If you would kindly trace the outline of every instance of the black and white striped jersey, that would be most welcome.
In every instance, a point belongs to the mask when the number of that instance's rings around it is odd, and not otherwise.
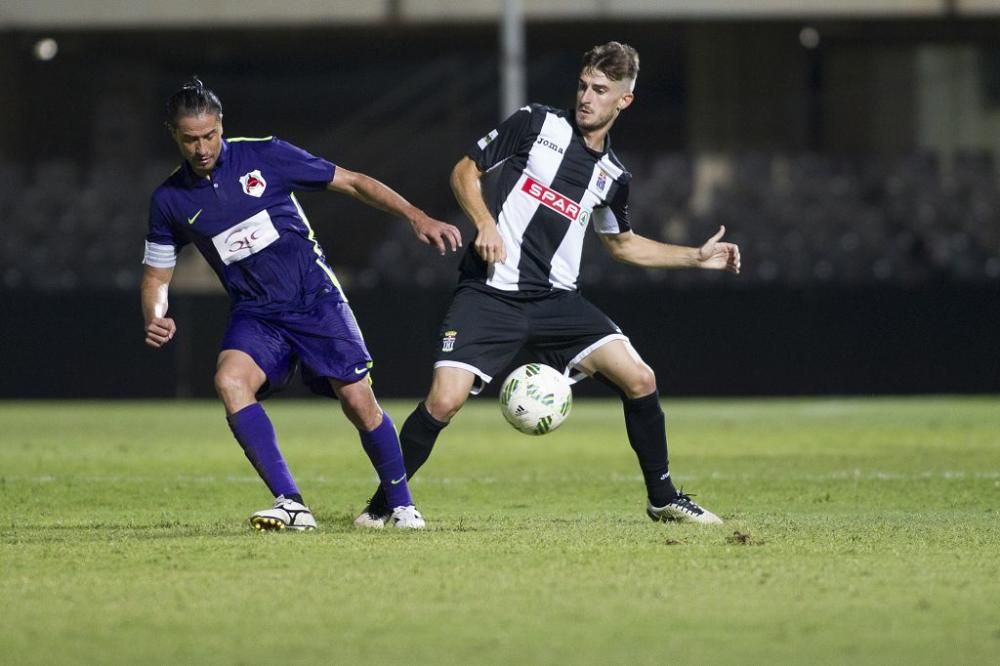
[[[577,284],[585,234],[589,223],[601,234],[616,234],[629,230],[628,193],[631,176],[610,149],[610,137],[601,153],[589,149],[575,124],[573,112],[535,104],[521,108],[467,151],[482,172],[502,165],[497,194],[491,208],[507,250],[507,262],[488,266],[469,245],[461,265],[462,279],[480,281],[504,291],[575,290]]]

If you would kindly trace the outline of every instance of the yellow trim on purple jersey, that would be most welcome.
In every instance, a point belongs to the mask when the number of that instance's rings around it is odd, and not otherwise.
[[[329,265],[301,207],[291,194],[297,191],[325,191],[336,168],[332,163],[274,137],[240,137],[223,142],[216,165],[209,178],[198,177],[186,162],[155,190],[150,205],[148,243],[178,249],[192,242],[220,278],[232,301],[234,311],[264,314],[307,311],[318,298],[343,299],[343,290]]]
[[[265,137],[227,137],[226,141],[230,143],[237,142],[269,141],[273,139],[273,136],[269,136]]]
[[[338,289],[345,303],[349,301],[346,294],[335,274],[325,261],[323,253],[315,236],[315,232],[310,223],[303,209],[296,198],[294,193],[290,193],[290,197],[297,211],[308,231],[308,239],[313,245],[313,250],[317,257],[315,261],[318,266],[326,273],[333,284]]]

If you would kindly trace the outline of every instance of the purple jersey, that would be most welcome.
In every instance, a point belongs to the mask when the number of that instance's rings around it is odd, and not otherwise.
[[[147,240],[147,265],[171,267],[177,252],[189,242],[194,243],[216,273],[230,296],[234,311],[252,313],[305,312],[322,299],[346,300],[294,192],[323,190],[332,179],[336,166],[282,140],[271,137],[264,139],[231,139],[223,142],[217,165],[208,178],[198,178],[185,161],[152,195]]]

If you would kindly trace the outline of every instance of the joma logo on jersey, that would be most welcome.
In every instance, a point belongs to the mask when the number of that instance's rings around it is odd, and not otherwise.
[[[572,221],[576,221],[581,213],[581,208],[579,204],[530,178],[526,178],[522,190],[526,193],[539,201],[547,207],[559,213]]]
[[[560,154],[564,154],[564,149],[560,146],[551,141],[540,136],[535,143],[543,146],[553,150]]]

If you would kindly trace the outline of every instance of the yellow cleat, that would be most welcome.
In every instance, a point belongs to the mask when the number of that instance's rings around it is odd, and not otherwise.
[[[258,531],[269,530],[278,530],[289,529],[299,531],[310,531],[315,529],[317,525],[312,513],[305,505],[278,495],[272,508],[258,511],[251,515],[249,521],[251,526]]]

